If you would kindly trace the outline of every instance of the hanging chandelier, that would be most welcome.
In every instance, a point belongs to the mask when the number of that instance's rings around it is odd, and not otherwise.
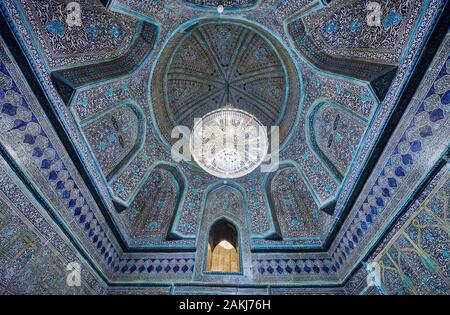
[[[224,178],[236,178],[244,176],[256,169],[265,159],[268,149],[268,140],[266,128],[252,115],[242,110],[229,106],[210,112],[195,122],[193,132],[191,136],[190,147],[192,156],[199,166],[207,172],[217,177]]]

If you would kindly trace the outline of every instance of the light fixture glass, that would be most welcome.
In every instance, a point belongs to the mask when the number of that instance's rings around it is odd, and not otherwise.
[[[236,178],[244,176],[256,169],[262,163],[266,156],[268,149],[267,129],[252,115],[242,110],[230,107],[226,107],[211,112],[195,122],[190,144],[191,152],[194,159],[205,171],[217,177],[224,178]]]

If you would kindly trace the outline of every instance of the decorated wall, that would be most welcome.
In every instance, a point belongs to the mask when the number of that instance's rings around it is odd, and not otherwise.
[[[446,294],[450,293],[448,240],[450,59],[450,34],[444,20],[449,7],[446,0],[416,1],[379,1],[382,13],[379,26],[366,25],[366,1],[223,1],[224,13],[216,12],[217,1],[136,1],[130,0],[80,1],[80,20],[69,19],[76,13],[65,0],[31,1],[4,0],[0,5],[0,294],[200,294],[204,293],[257,294]],[[171,156],[172,128],[177,125],[192,127],[193,119],[228,104],[251,113],[265,125],[280,127],[279,165],[268,174],[259,169],[234,180],[214,178],[192,161],[176,161]],[[239,272],[207,272],[208,245],[214,224],[224,221],[237,231],[233,240],[239,259]],[[81,269],[81,285],[67,285],[73,262]]]

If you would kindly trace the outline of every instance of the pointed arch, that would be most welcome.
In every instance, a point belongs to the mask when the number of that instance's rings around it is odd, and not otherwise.
[[[147,239],[170,240],[176,238],[172,233],[172,228],[179,209],[181,208],[186,187],[186,183],[182,175],[176,167],[168,164],[159,164],[153,168],[145,182],[133,200],[128,208],[121,212],[124,222],[127,227],[129,235],[133,238]]]
[[[209,186],[205,191],[202,206],[201,220],[199,228],[197,232],[197,241],[196,266],[195,278],[200,281],[215,279],[219,281],[225,276],[247,277],[251,274],[250,265],[251,258],[250,249],[250,238],[248,224],[248,214],[247,201],[245,190],[237,183],[233,181],[217,181]],[[223,239],[230,244],[222,244],[231,249],[231,246],[236,249],[237,258],[239,261],[239,268],[234,267],[233,271],[219,272],[221,271],[208,271],[208,266],[213,266],[212,256],[216,247]],[[217,222],[223,222],[227,222],[229,228],[234,229],[233,237],[220,238],[221,233],[215,234],[213,228]],[[210,238],[211,233],[220,236],[216,238]],[[222,249],[218,249],[220,255],[220,252],[225,253]],[[211,253],[210,259],[207,252]]]

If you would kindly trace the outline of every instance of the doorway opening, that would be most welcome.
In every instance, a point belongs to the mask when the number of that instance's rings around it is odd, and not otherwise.
[[[211,227],[208,242],[208,246],[206,262],[206,272],[235,273],[240,273],[240,265],[239,248],[237,230],[235,226],[224,218],[218,221]]]

